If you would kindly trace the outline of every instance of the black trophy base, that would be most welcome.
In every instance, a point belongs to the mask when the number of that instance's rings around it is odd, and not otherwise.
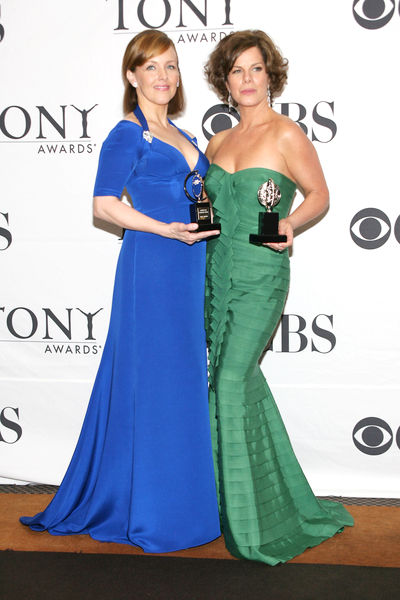
[[[287,235],[271,234],[249,234],[249,242],[256,245],[261,245],[267,243],[287,242]]]
[[[221,224],[219,223],[205,223],[200,222],[196,223],[198,225],[198,229],[193,231],[193,233],[195,233],[207,231],[215,231],[213,230],[221,231]]]
[[[190,213],[191,221],[197,224],[198,228],[195,232],[200,232],[216,230],[220,231],[222,226],[218,223],[212,223],[211,219],[212,219],[211,207],[209,201],[198,201],[190,206]]]
[[[287,236],[278,234],[279,221],[279,217],[278,213],[268,212],[266,213],[259,213],[259,234],[249,234],[249,242],[256,245],[261,245],[265,243],[287,242]]]

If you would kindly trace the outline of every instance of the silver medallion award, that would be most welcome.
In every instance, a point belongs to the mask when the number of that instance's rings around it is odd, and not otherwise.
[[[266,212],[262,213],[259,213],[259,229],[258,234],[249,234],[249,242],[258,245],[265,243],[276,242],[287,242],[287,236],[278,234],[279,220],[279,214],[272,212],[273,208],[278,204],[281,198],[281,192],[279,186],[270,178],[259,187],[257,194],[259,203],[266,208]]]
[[[194,170],[187,175],[184,182],[184,189],[186,196],[190,199],[192,203],[190,206],[190,215],[191,221],[198,224],[198,229],[195,231],[199,231],[221,230],[221,224],[212,222],[212,212],[210,203],[204,193],[204,182],[202,177],[198,171]],[[189,184],[190,179],[190,192],[187,188]]]

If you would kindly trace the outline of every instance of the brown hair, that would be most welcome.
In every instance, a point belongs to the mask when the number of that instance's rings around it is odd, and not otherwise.
[[[222,38],[210,56],[205,66],[205,73],[207,80],[218,96],[223,102],[227,103],[229,94],[226,85],[228,75],[237,59],[243,51],[256,46],[260,51],[262,55],[266,70],[270,80],[270,87],[271,101],[282,92],[287,80],[288,60],[283,57],[280,51],[269,36],[261,30],[245,30],[232,33],[224,38]],[[236,106],[236,101],[231,101]]]
[[[145,30],[135,36],[129,43],[125,51],[122,63],[122,76],[125,88],[123,100],[123,109],[125,114],[129,113],[137,106],[138,102],[136,90],[129,82],[126,76],[127,70],[135,71],[136,67],[141,66],[150,59],[163,53],[171,47],[176,51],[174,44],[170,38],[163,32],[156,30]],[[180,85],[177,89],[175,96],[170,101],[168,107],[168,115],[175,115],[183,110],[184,106],[184,93],[180,73],[179,71]]]

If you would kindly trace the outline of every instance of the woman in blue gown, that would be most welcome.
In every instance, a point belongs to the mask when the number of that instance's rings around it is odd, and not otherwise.
[[[195,168],[204,177],[209,163],[188,133],[177,128],[166,116],[182,110],[183,95],[176,52],[172,41],[161,31],[146,31],[135,36],[126,49],[123,62],[125,119],[119,122],[103,144],[95,187],[94,210],[96,216],[119,225],[126,229],[117,268],[109,332],[81,433],[72,460],[56,495],[45,511],[33,517],[22,517],[21,521],[35,530],[46,530],[55,535],[89,533],[94,539],[138,545],[146,552],[166,552],[207,543],[220,535],[209,426],[206,353],[203,316],[205,265],[205,238],[218,232],[195,233],[197,225],[189,223],[189,203],[183,188],[186,175]],[[119,199],[124,188],[130,193],[133,207],[121,203]]]

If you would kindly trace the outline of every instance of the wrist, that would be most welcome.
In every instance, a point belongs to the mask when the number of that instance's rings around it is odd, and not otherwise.
[[[153,232],[154,233],[163,237],[169,237],[169,224],[164,222],[158,221],[156,221],[155,226]]]
[[[293,230],[295,229],[295,224],[292,219],[291,216],[289,216],[282,220],[287,223],[288,223]]]

